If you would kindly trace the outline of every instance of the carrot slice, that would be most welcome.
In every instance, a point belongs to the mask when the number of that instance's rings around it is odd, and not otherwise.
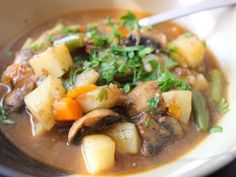
[[[179,120],[180,118],[181,112],[179,107],[174,104],[170,104],[168,107],[168,110],[171,115],[176,119]]]
[[[57,121],[73,121],[78,119],[83,116],[82,110],[80,106],[77,101],[73,99],[68,97],[64,97],[64,98],[57,100],[54,101],[53,107],[53,111],[54,119]]]
[[[119,28],[119,32],[120,32],[122,37],[127,37],[129,32],[126,28],[122,27]]]
[[[75,88],[69,91],[66,95],[66,96],[71,98],[75,98],[79,95],[93,90],[97,88],[97,86],[92,84],[91,85],[87,85]]]

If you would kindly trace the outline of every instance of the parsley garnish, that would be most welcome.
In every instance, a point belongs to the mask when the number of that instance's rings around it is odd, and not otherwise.
[[[82,68],[75,66],[73,66],[70,70],[69,77],[68,79],[64,81],[64,85],[67,90],[68,90],[74,87],[74,85],[76,81],[77,75],[81,73],[83,70]]]
[[[167,48],[167,52],[170,53],[175,53],[177,50],[177,46],[175,44],[171,43]]]
[[[154,49],[149,47],[147,47],[143,49],[138,52],[139,57],[141,57],[142,58],[151,53],[155,50]]]
[[[213,133],[222,133],[223,132],[223,128],[221,126],[215,125],[214,126],[210,128],[209,132],[212,134]]]
[[[100,91],[96,99],[100,101],[100,102],[104,100],[107,100],[108,96],[108,92],[107,94],[108,90],[107,86],[104,86]]]
[[[2,106],[0,108],[0,123],[3,124],[14,124],[15,122],[7,116],[6,108]]]
[[[148,99],[147,104],[149,108],[150,109],[152,109],[156,108],[159,103],[159,97],[153,96],[155,97],[152,97],[149,101]]]
[[[229,104],[224,98],[222,99],[221,99],[218,105],[217,110],[219,113],[225,113],[229,111]]]
[[[131,84],[130,83],[126,83],[123,88],[125,93],[126,93],[126,94],[130,92],[131,88]]]
[[[186,32],[183,34],[185,38],[189,38],[193,36],[192,35],[190,32]]]
[[[167,71],[163,72],[157,80],[159,84],[160,88],[161,93],[162,92],[167,91],[172,88],[175,87],[177,87],[177,89],[184,90],[190,90],[190,87],[185,81],[176,79],[176,78],[171,72]]]
[[[136,17],[132,12],[128,11],[127,14],[126,14],[120,18],[122,22],[123,26],[131,30],[134,29],[138,29],[139,27],[138,22]]]
[[[173,68],[178,65],[178,63],[172,59],[169,58],[166,63],[166,68],[170,69]]]
[[[151,122],[149,118],[148,117],[145,121],[145,126],[148,128],[150,128],[151,124]]]

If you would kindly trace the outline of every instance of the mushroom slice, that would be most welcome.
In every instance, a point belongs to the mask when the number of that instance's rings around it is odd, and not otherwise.
[[[165,35],[161,32],[156,29],[144,29],[141,31],[141,35],[140,44],[141,44],[145,46],[148,46],[153,47],[157,49],[166,47],[167,43],[167,40]]]
[[[69,131],[68,138],[68,142],[71,143],[79,132],[80,132],[83,127],[92,127],[98,123],[100,121],[109,116],[111,116],[115,118],[113,119],[117,119],[114,117],[118,117],[119,114],[109,109],[96,109],[86,114],[81,118],[73,123],[73,124]]]

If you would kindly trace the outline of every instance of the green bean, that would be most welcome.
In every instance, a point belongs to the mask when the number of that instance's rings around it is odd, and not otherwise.
[[[55,41],[54,42],[53,44],[55,45],[64,44],[68,47],[70,51],[75,49],[75,48],[84,46],[84,35],[80,33],[81,34],[76,34],[70,35],[61,39],[59,39]]]
[[[195,122],[200,130],[201,131],[207,131],[209,127],[209,123],[210,119],[209,118],[209,114],[206,103],[203,96],[202,95],[199,91],[192,91],[192,98],[193,110]]]
[[[211,78],[210,89],[209,87],[210,95],[210,100],[216,103],[219,103],[220,99],[221,100],[223,88],[223,76],[221,72],[217,69],[213,69],[210,74]]]

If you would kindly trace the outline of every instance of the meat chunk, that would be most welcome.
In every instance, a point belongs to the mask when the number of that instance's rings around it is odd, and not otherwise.
[[[36,82],[38,78],[34,73],[33,69],[31,67],[28,63],[29,62],[21,62],[19,63],[10,65],[6,70],[3,75],[2,80],[3,83],[13,86],[13,90],[7,95],[5,99],[5,103],[8,109],[8,111],[18,111],[24,104],[24,96],[26,95],[33,90],[36,86]]]
[[[157,154],[166,143],[170,141],[173,141],[183,135],[182,129],[180,125],[175,119],[168,116],[165,116],[157,119],[157,120],[153,117],[146,113],[142,113],[135,117],[136,124],[139,132],[142,139],[142,144],[141,148],[142,152],[143,155],[148,157]]]
[[[142,112],[145,112],[149,110],[149,108],[147,104],[148,100],[150,100],[152,97],[157,96],[159,95],[157,91],[158,91],[158,85],[156,81],[147,81],[149,82],[144,82],[137,86],[128,94],[127,103],[127,108],[128,113],[131,117],[137,115]]]

